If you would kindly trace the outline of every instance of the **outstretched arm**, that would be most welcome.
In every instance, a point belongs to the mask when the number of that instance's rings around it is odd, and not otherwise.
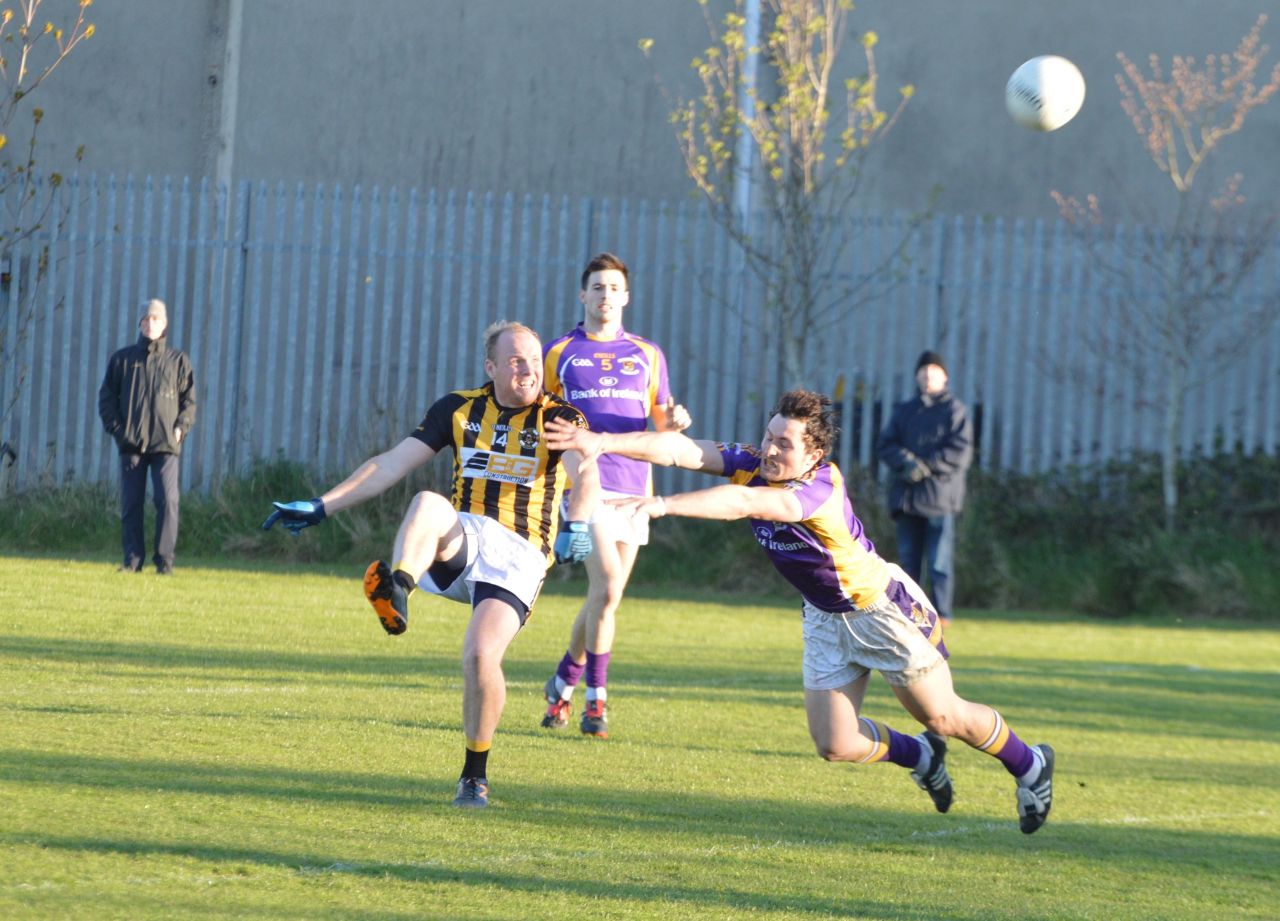
[[[406,438],[393,448],[366,461],[346,479],[320,497],[290,502],[273,502],[274,509],[262,525],[263,530],[269,530],[278,522],[296,537],[302,529],[322,523],[330,514],[355,505],[381,493],[402,479],[412,470],[430,460],[437,452],[416,438]]]
[[[733,484],[727,484],[702,490],[665,496],[636,497],[614,500],[609,503],[634,513],[643,513],[654,519],[666,515],[721,520],[735,520],[748,517],[776,522],[795,522],[804,519],[803,509],[798,498],[791,491],[767,486],[751,487]]]
[[[723,460],[715,442],[691,439],[681,433],[672,431],[656,432],[605,433],[586,430],[564,420],[548,420],[545,430],[548,447],[554,450],[577,451],[584,458],[594,458],[603,453],[617,454],[664,466],[678,467],[716,474],[723,473]]]
[[[388,450],[367,460],[343,481],[329,490],[321,497],[327,514],[349,508],[380,494],[401,480],[414,469],[426,463],[434,457],[436,452],[417,438],[409,437]]]

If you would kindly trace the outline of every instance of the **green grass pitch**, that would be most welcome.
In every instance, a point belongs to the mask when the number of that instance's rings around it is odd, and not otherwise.
[[[409,632],[387,638],[360,595],[361,560],[342,573],[267,565],[253,571],[184,561],[175,578],[116,574],[106,561],[0,558],[0,917],[7,919],[338,918],[683,919],[1201,919],[1280,918],[1280,632],[1276,625],[1167,620],[1101,621],[1069,615],[964,612],[948,638],[960,693],[997,706],[1025,740],[1052,742],[1059,756],[1052,819],[1032,837],[1017,831],[1011,780],[994,760],[953,743],[954,809],[940,816],[901,768],[825,764],[813,753],[803,719],[796,606],[639,589],[623,604],[611,678],[611,739],[540,730],[541,687],[564,647],[582,586],[553,582],[507,656],[508,706],[490,760],[493,807],[473,813],[449,806],[462,758],[459,653],[466,609],[415,595]],[[866,711],[907,732],[916,730],[877,678]]]

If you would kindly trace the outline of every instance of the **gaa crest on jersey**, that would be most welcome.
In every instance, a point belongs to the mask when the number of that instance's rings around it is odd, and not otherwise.
[[[519,433],[518,440],[521,448],[528,450],[536,448],[540,441],[540,432],[535,428],[523,428]]]
[[[627,375],[634,375],[640,373],[640,368],[635,360],[631,358],[623,358],[620,363],[620,373]]]

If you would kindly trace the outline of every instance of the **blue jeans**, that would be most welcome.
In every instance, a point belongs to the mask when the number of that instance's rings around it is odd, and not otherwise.
[[[955,531],[955,514],[930,517],[902,514],[895,517],[900,565],[910,577],[923,587],[922,565],[927,565],[929,577],[928,595],[940,616],[949,620],[952,616],[953,579]]]

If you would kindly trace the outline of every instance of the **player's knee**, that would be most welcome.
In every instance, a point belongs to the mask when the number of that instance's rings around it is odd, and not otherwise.
[[[932,732],[945,737],[952,737],[962,734],[959,720],[956,714],[948,712],[931,715],[922,722],[925,728]]]
[[[481,674],[492,669],[501,667],[502,653],[495,647],[484,644],[468,644],[463,648],[462,665],[464,673],[473,674]]]
[[[588,586],[588,597],[593,608],[603,616],[613,613],[619,606],[622,600],[625,588],[625,580],[607,577],[597,580]]]
[[[615,589],[610,587],[602,595],[600,607],[601,615],[601,620],[614,614],[622,601],[623,593],[621,586]]]
[[[409,507],[408,515],[415,518],[422,517],[430,517],[440,514],[445,508],[452,510],[452,504],[443,496],[437,493],[429,491],[421,491],[414,495]]]
[[[457,520],[456,513],[450,501],[440,494],[428,491],[421,491],[412,498],[404,517],[404,524],[412,529],[413,533],[420,535],[429,534],[445,535]]]

